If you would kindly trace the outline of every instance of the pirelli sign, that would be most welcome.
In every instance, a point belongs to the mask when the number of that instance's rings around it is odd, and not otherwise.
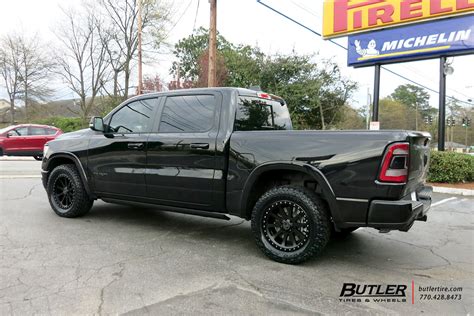
[[[388,27],[397,26],[404,24],[425,21],[445,17],[474,13],[474,0],[324,0],[324,8],[323,37],[330,38],[344,36],[349,34],[368,31]]]

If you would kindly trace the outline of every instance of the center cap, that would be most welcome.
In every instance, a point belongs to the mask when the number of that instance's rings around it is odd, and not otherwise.
[[[292,225],[291,224],[288,220],[284,220],[282,223],[282,226],[284,230],[288,230],[290,229]]]

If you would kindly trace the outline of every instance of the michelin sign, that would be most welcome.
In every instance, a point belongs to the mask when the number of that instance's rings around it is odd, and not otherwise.
[[[349,36],[348,55],[348,65],[356,67],[368,66],[376,64],[383,64],[411,60],[433,58],[445,55],[458,55],[474,53],[474,15],[470,14],[464,16],[419,24],[411,25],[363,34]]]

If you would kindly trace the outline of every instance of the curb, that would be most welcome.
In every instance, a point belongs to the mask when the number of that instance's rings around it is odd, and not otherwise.
[[[433,192],[438,193],[452,194],[456,195],[469,196],[474,196],[474,190],[464,189],[453,188],[438,186],[433,186]]]

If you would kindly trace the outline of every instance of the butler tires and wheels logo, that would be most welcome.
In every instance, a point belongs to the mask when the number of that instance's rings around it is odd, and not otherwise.
[[[390,284],[386,285],[378,284],[366,284],[344,283],[339,297],[340,302],[357,302],[396,303],[407,303],[407,292],[408,286],[404,284]]]

